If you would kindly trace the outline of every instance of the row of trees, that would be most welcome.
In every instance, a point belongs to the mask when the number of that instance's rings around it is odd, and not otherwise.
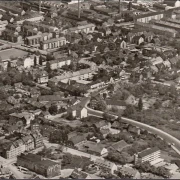
[[[143,163],[138,163],[135,165],[135,169],[136,168],[141,171],[144,172],[151,173],[156,175],[161,176],[165,178],[170,178],[171,176],[170,172],[169,171],[169,170],[164,167],[161,166],[159,167],[152,166],[149,162],[145,162]]]
[[[29,73],[25,73],[24,71],[21,73],[17,70],[14,68],[8,68],[8,71],[1,74],[0,77],[0,84],[1,86],[6,85],[14,85],[14,83],[18,83],[21,82],[25,85],[27,85],[34,86],[32,82],[33,81],[33,77],[29,71]]]
[[[126,163],[131,163],[133,161],[133,157],[131,157],[128,153],[124,152],[120,152],[122,153],[116,151],[113,151],[109,152],[107,157],[106,158],[111,161],[119,163],[123,165],[128,164]]]

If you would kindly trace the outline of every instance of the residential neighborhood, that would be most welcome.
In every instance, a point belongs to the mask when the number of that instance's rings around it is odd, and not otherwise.
[[[62,0],[58,1],[0,1],[0,8],[0,154],[0,178],[5,179],[121,179],[180,179],[180,43],[180,0],[174,0],[126,0],[113,0],[109,1],[99,0]]]

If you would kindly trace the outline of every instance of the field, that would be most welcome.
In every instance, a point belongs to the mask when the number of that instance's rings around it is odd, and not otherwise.
[[[12,48],[10,49],[0,51],[0,56],[2,60],[6,60],[11,58],[9,57],[22,57],[27,55],[28,53],[28,52],[17,49]]]

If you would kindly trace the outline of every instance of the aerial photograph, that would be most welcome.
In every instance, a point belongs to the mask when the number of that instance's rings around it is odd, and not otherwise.
[[[180,0],[8,0],[0,0],[0,179],[180,179]]]

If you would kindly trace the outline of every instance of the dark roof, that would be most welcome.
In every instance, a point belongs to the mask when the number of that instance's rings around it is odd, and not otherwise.
[[[90,142],[88,142],[85,144],[83,145],[88,148],[88,151],[99,153],[101,153],[101,152],[105,147],[106,146],[102,144],[98,144],[94,142],[88,141]]]
[[[160,150],[156,147],[152,148],[149,148],[139,153],[138,154],[139,157],[142,158],[157,151],[158,151]]]
[[[114,149],[118,151],[120,151],[127,146],[129,145],[123,140],[122,140],[120,141],[119,141],[111,145],[110,148],[112,147]]]
[[[21,158],[22,158],[30,163],[33,162],[42,167],[43,166],[46,168],[59,164],[55,162],[47,159],[43,159],[41,156],[29,153],[30,154],[24,155],[26,154],[22,154],[18,157]]]
[[[84,135],[78,135],[73,137],[72,137],[68,140],[74,143],[72,144],[77,144],[87,139],[86,138]]]

